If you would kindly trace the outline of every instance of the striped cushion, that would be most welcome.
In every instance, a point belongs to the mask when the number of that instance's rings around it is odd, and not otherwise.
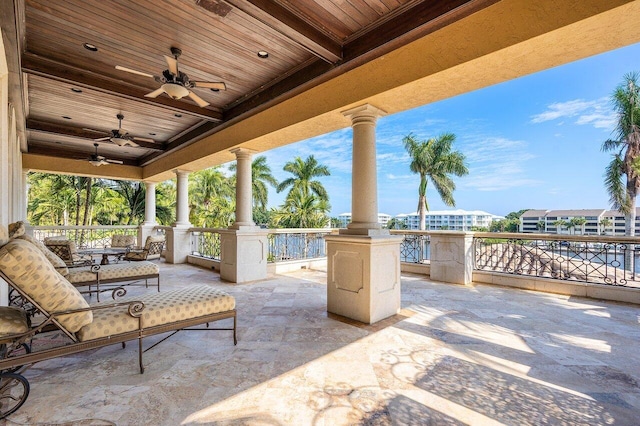
[[[13,239],[0,250],[0,269],[12,282],[46,311],[50,314],[57,312],[76,309],[89,308],[88,304],[76,288],[59,273],[36,246],[22,239]],[[58,317],[59,323],[70,332],[75,332],[92,321],[92,312],[81,312]]]
[[[139,300],[143,302],[145,306],[142,316],[142,328],[166,324],[178,321],[231,310],[235,308],[235,300],[232,296],[208,286],[200,285],[165,293],[156,293],[145,295],[141,297],[133,297],[122,299],[117,301]],[[127,306],[95,311],[93,323],[83,326],[77,335],[81,341],[85,341],[136,330],[138,326],[138,320],[127,313]],[[113,302],[103,302],[95,305],[108,304]]]

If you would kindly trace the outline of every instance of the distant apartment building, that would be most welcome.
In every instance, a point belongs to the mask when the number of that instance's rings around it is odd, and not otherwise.
[[[337,216],[340,224],[340,228],[346,228],[351,221],[351,212],[347,213],[343,213]],[[387,223],[391,220],[392,216],[384,213],[378,213],[378,221],[383,228],[387,228]]]
[[[504,219],[504,217],[491,214],[487,212],[477,210],[473,211],[467,211],[459,209],[458,210],[430,211],[426,212],[425,219],[425,230],[441,230],[470,231],[474,228],[481,227],[488,229],[493,221]],[[408,229],[419,230],[420,218],[418,212],[408,214],[402,214],[395,217],[397,219],[405,222]]]
[[[625,218],[623,214],[616,210],[594,209],[558,210],[538,210],[532,209],[523,213],[520,218],[520,232],[529,233],[577,234],[590,235],[613,235],[620,236],[625,234]],[[571,229],[568,225],[573,218],[584,218],[586,221],[584,225]],[[640,208],[636,208],[636,229],[640,229]]]

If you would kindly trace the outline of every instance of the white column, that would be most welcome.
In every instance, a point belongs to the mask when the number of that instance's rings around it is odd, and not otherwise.
[[[157,225],[156,218],[156,190],[155,192],[156,182],[145,182],[146,193],[145,204],[145,220],[142,226],[152,226]]]
[[[352,120],[353,134],[352,203],[352,220],[347,229],[341,229],[339,235],[329,235],[324,238],[327,244],[327,311],[366,323],[373,323],[396,314],[400,308],[400,245],[402,237],[389,235],[388,229],[382,229],[378,221],[375,134],[376,119],[385,113],[374,106],[367,104],[342,112]]]
[[[370,234],[369,230],[380,230],[381,226],[378,221],[377,185],[376,146],[376,135],[375,131],[377,118],[383,116],[385,112],[371,105],[367,104],[343,112],[343,114],[351,119],[353,132],[352,199],[352,217],[345,233],[352,234]]]
[[[230,151],[235,154],[237,162],[236,173],[236,218],[235,223],[230,227],[233,229],[239,229],[246,226],[255,227],[255,224],[252,219],[252,155],[254,151],[242,148],[238,148]]]
[[[191,226],[189,219],[188,192],[188,178],[189,172],[178,170],[173,170],[177,177],[177,183],[176,187],[177,191],[176,198],[177,196],[176,209],[176,219],[175,226]]]
[[[21,207],[21,216],[20,216],[25,223],[27,222],[28,204],[28,195],[29,191],[28,176],[28,170],[22,170],[22,179],[21,183],[23,194],[23,199]]]

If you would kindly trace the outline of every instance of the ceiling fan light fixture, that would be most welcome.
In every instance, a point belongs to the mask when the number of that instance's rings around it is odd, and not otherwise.
[[[110,140],[111,142],[120,146],[122,146],[126,145],[129,141],[128,139],[120,137],[114,137],[110,138]]]
[[[166,83],[162,85],[162,88],[169,97],[173,99],[180,99],[185,96],[189,95],[189,90],[183,86],[173,83]]]

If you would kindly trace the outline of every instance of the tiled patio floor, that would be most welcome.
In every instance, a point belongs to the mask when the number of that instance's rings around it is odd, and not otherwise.
[[[414,275],[402,276],[402,314],[371,327],[350,323],[326,314],[326,273],[306,270],[247,285],[220,283],[217,273],[190,265],[162,265],[162,289],[205,283],[227,290],[237,298],[239,342],[234,348],[230,332],[181,332],[145,354],[146,373],[138,374],[136,344],[118,345],[37,364],[26,373],[32,387],[28,401],[7,423],[61,423],[85,419],[101,419],[120,425],[179,425],[183,424],[248,425],[513,425],[640,425],[640,307],[481,285],[468,287],[435,283]]]

